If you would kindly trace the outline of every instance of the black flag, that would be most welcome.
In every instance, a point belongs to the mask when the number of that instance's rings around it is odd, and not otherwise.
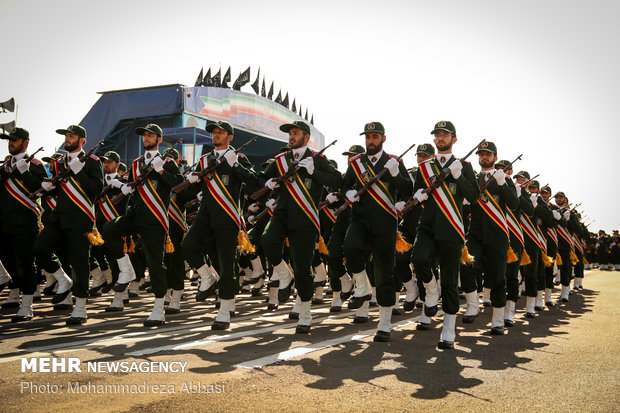
[[[280,90],[275,100],[274,101],[279,104],[282,105],[281,90]]]
[[[217,75],[216,73],[212,78],[212,86],[217,87],[221,87],[221,67],[219,71],[218,69]]]
[[[12,121],[4,124],[0,124],[0,128],[2,128],[3,132],[9,131],[9,132],[13,130],[14,129],[16,125],[15,121]]]
[[[310,122],[313,126],[314,125],[314,121],[313,114],[312,115]]]
[[[265,82],[264,76],[263,78],[261,90],[261,95],[262,97],[266,97],[266,93]]]
[[[268,99],[272,99],[274,91],[274,83],[273,80],[269,90],[267,97]]]
[[[15,108],[15,102],[14,98],[10,98],[10,99],[4,102],[0,103],[0,107],[2,110],[2,112],[6,112],[7,111],[9,112],[13,112]]]
[[[241,73],[237,79],[235,81],[233,85],[233,89],[236,90],[240,90],[241,87],[246,84],[249,83],[250,79],[250,67],[248,67],[245,71]]]
[[[201,68],[201,70],[195,83],[195,86],[201,86],[201,85],[203,81],[203,68]]]
[[[289,104],[288,92],[287,92],[285,97],[282,102],[283,106],[285,106],[288,110]]]
[[[305,119],[307,122],[308,118],[308,109],[306,109],[305,115]]]
[[[228,84],[231,80],[231,76],[230,67],[229,67],[224,76],[222,80],[221,88],[229,88]]]
[[[204,77],[202,82],[202,86],[213,86],[213,79],[211,76],[211,71],[209,67],[207,74]]]
[[[291,111],[296,112],[297,109],[296,108],[295,98],[292,103],[291,110]]]
[[[260,67],[259,67],[257,75],[255,82],[251,85],[252,88],[258,96],[259,93],[259,85],[260,71]]]

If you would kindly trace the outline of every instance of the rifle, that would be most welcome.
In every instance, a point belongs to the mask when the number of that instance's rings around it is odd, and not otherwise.
[[[279,183],[287,179],[295,174],[300,168],[299,163],[302,159],[306,159],[308,158],[303,158],[293,162],[286,173],[279,177],[273,179],[274,182]],[[265,186],[252,194],[250,197],[252,200],[256,200],[271,190],[270,188]],[[333,142],[326,146],[321,150],[312,154],[312,155],[309,157],[313,159],[322,154],[326,149],[335,144],[338,140],[334,140]]]
[[[439,175],[435,180],[431,182],[431,185],[423,190],[422,193],[428,194],[440,187],[444,180],[451,174],[450,169],[446,167],[442,169]],[[402,216],[410,210],[420,202],[412,196],[406,203],[402,210],[401,209],[400,215]],[[459,160],[462,162],[466,160],[477,149],[487,140],[484,139],[478,144],[462,158]]]
[[[254,223],[255,222],[256,222],[262,218],[265,214],[267,214],[270,209],[269,207],[265,207],[258,215],[256,215]],[[276,203],[274,206],[275,209],[275,205],[277,205],[277,199],[276,201]]]
[[[253,212],[252,212],[248,209],[244,214],[244,218],[246,219],[250,216],[254,214]],[[274,191],[272,190],[268,196],[267,198],[271,198],[272,195]],[[255,203],[260,206],[262,204],[258,201]]]
[[[498,170],[494,171],[491,177],[485,182],[483,186],[480,190],[480,197],[484,193],[490,184],[494,181],[495,181],[495,173]],[[522,158],[523,154],[520,154],[517,158],[501,169],[503,171],[512,169],[513,164]]]
[[[53,177],[44,179],[45,182],[50,182],[54,184],[67,178],[68,178],[72,171],[68,165],[67,165],[65,170],[57,174]],[[93,153],[98,147],[104,144],[104,140],[102,139],[87,152],[83,155],[79,157],[80,162],[85,162]],[[40,187],[38,190],[34,192],[29,195],[29,199],[33,200],[46,194],[48,191]]]
[[[136,188],[134,187],[141,185],[148,179],[148,175],[154,170],[153,161],[156,157],[160,157],[163,155],[158,152],[154,157],[152,161],[145,167],[141,169],[140,174],[135,180],[126,184],[127,186]],[[122,200],[126,196],[121,192],[111,199],[112,204],[116,204]],[[182,143],[182,138],[175,143],[170,147],[173,148],[180,143]],[[173,158],[169,151],[165,156],[165,158]]]
[[[525,188],[528,184],[540,175],[541,174],[538,174],[533,177],[524,182],[525,183],[519,184],[521,188]],[[546,184],[545,186],[547,186]]]
[[[389,169],[388,168],[384,168],[379,172],[368,182],[360,189],[355,193],[354,198],[359,197],[364,193],[382,177]],[[341,213],[352,203],[347,199],[345,203],[333,214],[337,216]],[[400,155],[397,159],[399,162],[416,144],[414,143]]]
[[[0,181],[6,180],[14,174],[14,170],[10,171],[10,173],[7,169],[7,165],[10,163],[8,162],[0,168]],[[41,147],[37,150],[27,158],[25,160],[26,163],[30,163],[36,154],[44,149],[45,148]]]
[[[214,164],[207,168],[197,173],[193,172],[192,174],[197,176],[200,178],[212,172],[225,160],[224,155],[230,151],[230,145],[223,154],[216,160]],[[173,192],[177,193],[181,191],[191,184],[190,180],[186,180],[172,188]],[[257,140],[256,136],[234,151],[237,154],[243,149],[250,144]]]

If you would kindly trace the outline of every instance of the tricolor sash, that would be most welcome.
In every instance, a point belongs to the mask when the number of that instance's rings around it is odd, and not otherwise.
[[[154,188],[150,179],[146,178],[143,183],[143,184],[136,187],[143,201],[156,218],[162,225],[167,233],[169,232],[169,224],[167,210],[161,198]],[[140,174],[139,166],[144,163],[140,158],[136,159],[132,164],[133,175],[136,179]]]
[[[56,199],[51,196],[47,195],[49,196],[45,196],[45,201],[48,206],[50,209],[51,210],[55,210],[57,203]]]
[[[171,198],[168,210],[169,217],[171,218],[182,228],[184,232],[188,232],[188,228],[185,219],[185,213],[181,211],[181,210],[176,203],[173,198]]]
[[[491,219],[506,235],[508,238],[509,234],[507,224],[506,217],[504,213],[501,208],[489,192],[488,190],[485,190],[484,195],[478,200],[478,204],[482,209]]]
[[[296,173],[284,181],[288,190],[297,204],[311,221],[318,231],[320,231],[320,223],[318,214],[318,210],[313,200],[304,184],[300,178],[298,173]],[[288,170],[291,161],[286,159],[286,152],[275,156],[276,165],[281,175],[285,175]]]
[[[334,224],[337,218],[335,214],[335,210],[329,208],[329,207],[325,207],[324,206],[323,211]]]
[[[542,242],[540,233],[534,225],[530,219],[526,214],[521,214],[520,221],[523,232],[542,250],[546,253],[547,249],[546,248],[546,243]]]
[[[82,211],[90,218],[92,222],[95,222],[95,217],[94,204],[86,194],[77,181],[73,176],[71,176],[65,181],[60,181],[60,185],[62,189],[67,195],[78,207]],[[59,162],[61,158],[54,160],[56,172],[60,171],[60,167]],[[68,162],[66,162],[66,167],[68,167]]]
[[[557,227],[557,231],[560,236],[561,237],[568,243],[572,251],[574,252],[574,247],[572,237],[567,230],[567,229],[559,225]]]
[[[203,177],[203,178],[210,193],[231,219],[235,222],[238,227],[245,229],[245,223],[236,202],[224,185],[219,175],[215,170]],[[201,168],[204,170],[208,168],[207,155],[200,158]]]
[[[26,189],[20,181],[13,178],[14,177],[9,177],[4,181],[4,185],[8,192],[12,196],[20,203],[30,210],[38,217],[40,217],[42,213],[42,209],[38,202],[29,199],[30,192]]]
[[[104,194],[103,198],[97,202],[101,211],[107,222],[115,219],[120,216],[115,208],[108,195]]]
[[[465,235],[462,215],[456,203],[445,182],[442,182],[441,186],[432,191],[432,195],[439,208],[462,239],[465,241]],[[418,170],[421,174],[427,186],[431,186],[431,180],[434,176],[438,178],[440,172],[434,162],[429,161],[421,164]]]
[[[573,234],[572,238],[574,246],[579,250],[582,255],[583,255],[583,248],[582,244],[579,240],[576,235]]]
[[[557,247],[558,243],[558,238],[557,233],[555,228],[551,227],[547,229],[547,232],[548,238],[552,240],[555,244]]]
[[[379,179],[374,184],[367,189],[367,191],[378,204],[389,214],[397,220],[397,214],[393,199],[391,195],[383,183]],[[367,182],[373,179],[376,175],[372,169],[371,165],[368,163],[363,163],[360,156],[351,160],[351,165],[358,179],[362,185],[366,185]]]
[[[523,233],[522,229],[517,220],[513,212],[509,209],[507,209],[507,225],[511,233],[517,238],[518,238],[522,246],[524,246],[524,240]]]

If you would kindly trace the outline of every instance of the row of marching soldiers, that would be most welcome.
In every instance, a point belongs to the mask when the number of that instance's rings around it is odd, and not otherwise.
[[[193,169],[182,175],[177,150],[158,151],[164,134],[158,125],[150,124],[135,131],[141,138],[145,153],[132,162],[124,179],[119,173],[120,157],[113,151],[100,158],[83,150],[88,135],[79,124],[55,131],[65,137],[65,155],[55,154],[49,161],[50,178],[41,162],[27,154],[29,133],[20,127],[1,137],[9,140],[9,156],[1,167],[3,184],[0,193],[2,263],[0,284],[11,288],[6,304],[19,306],[14,322],[33,319],[32,303],[38,292],[37,267],[47,278],[45,292],[53,294],[52,302],[59,308],[72,308],[68,326],[87,322],[86,298],[113,290],[113,298],[106,312],[122,311],[129,297],[138,293],[138,282],[147,270],[154,304],[144,326],[163,326],[166,314],[179,313],[187,268],[198,277],[197,302],[217,294],[219,309],[211,328],[218,331],[229,328],[242,279],[258,296],[264,285],[268,290],[268,310],[274,310],[296,293],[295,304],[288,317],[298,319],[296,333],[309,333],[312,319],[311,305],[322,301],[327,279],[332,293],[330,312],[341,312],[344,300],[355,313],[354,323],[368,323],[370,306],[377,306],[380,314],[374,341],[390,341],[393,313],[399,313],[400,292],[405,290],[404,312],[413,311],[418,302],[423,308],[417,330],[429,330],[441,304],[444,315],[439,348],[448,349],[454,345],[460,293],[465,295],[466,309],[461,321],[471,324],[479,313],[479,292],[493,309],[491,334],[502,335],[515,321],[516,302],[524,292],[526,317],[534,318],[551,300],[556,269],[562,285],[560,302],[568,302],[571,279],[575,290],[581,288],[584,265],[584,238],[589,234],[563,192],[556,193],[553,205],[549,186],[542,187],[523,170],[512,177],[512,161],[498,161],[496,144],[484,140],[460,160],[451,152],[458,139],[453,123],[440,120],[431,131],[435,143],[418,145],[416,152],[418,167],[406,169],[400,156],[389,155],[383,148],[387,136],[380,122],[366,123],[363,132],[365,146],[355,145],[346,152],[348,167],[344,175],[322,153],[309,150],[310,126],[301,120],[279,127],[289,135],[288,146],[257,173],[243,153],[231,146],[235,131],[230,123],[219,121],[206,127],[212,135],[213,150],[202,156]],[[466,160],[474,151],[478,157],[479,173]]]

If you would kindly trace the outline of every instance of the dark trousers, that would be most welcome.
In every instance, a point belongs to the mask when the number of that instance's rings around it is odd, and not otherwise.
[[[464,292],[467,293],[475,291],[479,289],[478,280],[474,276],[477,271],[483,273],[484,286],[491,289],[490,297],[493,307],[500,308],[505,306],[506,302],[506,267],[507,261],[508,239],[504,240],[499,240],[493,243],[482,243],[473,237],[468,239],[467,246],[469,251],[475,258],[473,265],[474,271],[461,271],[461,285]]]
[[[182,248],[182,244],[184,233],[183,229],[175,222],[171,220],[170,223],[170,228],[169,235],[174,247],[174,252],[165,254],[165,261],[167,272],[167,278],[168,288],[172,288],[174,290],[183,290],[184,286],[185,270],[185,262]]]
[[[560,267],[560,272],[561,284],[564,286],[569,286],[572,278],[572,263],[570,259],[570,255],[571,249],[559,249],[559,253],[561,257],[562,263]]]
[[[520,242],[512,243],[511,244],[513,251],[517,257],[517,261],[511,263],[507,263],[506,268],[506,299],[512,301],[517,302],[519,295],[519,285],[518,274],[520,266],[520,263],[523,252],[523,247]]]
[[[327,246],[329,254],[327,259],[328,263],[328,274],[331,286],[333,291],[341,291],[342,289],[340,278],[346,273],[346,268],[344,262],[344,242],[346,231],[338,230],[335,227],[328,242]]]
[[[536,297],[538,289],[538,275],[539,261],[541,256],[540,253],[540,247],[528,238],[526,236],[525,243],[525,249],[530,258],[531,263],[521,267],[521,271],[525,284],[525,292],[527,297]]]
[[[3,233],[0,235],[3,240],[1,247],[3,249],[2,260],[6,270],[13,278],[11,288],[19,288],[24,295],[33,295],[37,287],[37,272],[35,264],[35,257],[33,253],[32,248],[37,236],[36,232],[30,233]]]

